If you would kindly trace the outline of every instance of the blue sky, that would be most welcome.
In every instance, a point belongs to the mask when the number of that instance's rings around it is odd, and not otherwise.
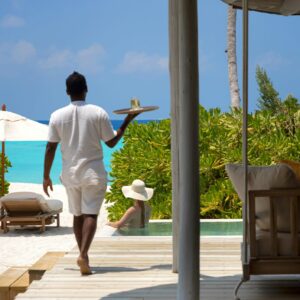
[[[111,111],[128,106],[131,97],[138,97],[143,105],[159,105],[161,110],[141,115],[139,119],[159,119],[169,117],[170,103],[168,61],[168,0],[50,0],[0,0],[0,102],[7,104],[9,110],[22,114],[34,119],[48,119],[52,111],[67,104],[69,100],[65,93],[65,79],[74,69],[85,74],[89,84],[88,102],[103,106],[109,113],[112,119],[120,119]],[[300,98],[299,82],[300,76],[299,35],[300,17],[285,17],[254,13],[250,14],[250,111],[255,109],[258,96],[255,78],[255,69],[258,64],[266,69],[279,93],[284,98],[289,92]],[[226,5],[219,0],[198,0],[199,12],[199,54],[200,76],[200,101],[206,108],[219,107],[223,110],[228,110],[230,102],[229,98],[226,50]],[[241,12],[238,12],[238,51],[239,75],[241,79]]]

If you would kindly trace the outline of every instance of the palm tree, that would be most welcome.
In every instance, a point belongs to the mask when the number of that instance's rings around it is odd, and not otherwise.
[[[228,6],[228,14],[227,37],[227,44],[228,66],[229,82],[231,101],[231,108],[240,108],[240,99],[238,81],[237,65],[236,48],[236,10],[229,5]]]

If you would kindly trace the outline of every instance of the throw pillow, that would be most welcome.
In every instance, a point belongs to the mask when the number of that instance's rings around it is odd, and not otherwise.
[[[277,164],[279,165],[265,166],[248,166],[248,190],[266,190],[274,188],[300,188],[300,182],[291,168],[285,164]],[[259,229],[264,230],[270,230],[270,202],[268,197],[260,197],[255,201],[256,209],[256,223]],[[228,164],[226,167],[226,171],[240,199],[244,202],[244,167],[240,164]],[[290,202],[288,198],[283,199],[276,199],[277,215],[277,225],[278,231],[285,232],[290,232]],[[300,215],[300,206],[299,208],[299,217]],[[300,218],[299,220],[299,226],[300,224]]]

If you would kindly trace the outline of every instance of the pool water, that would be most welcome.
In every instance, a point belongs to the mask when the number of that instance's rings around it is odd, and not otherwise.
[[[6,175],[6,179],[10,182],[37,183],[42,184],[43,174],[44,155],[46,146],[46,142],[40,141],[38,142],[6,142],[6,153],[12,165],[12,167],[8,169],[8,173]],[[60,146],[58,146],[53,164],[51,170],[51,176],[53,184],[61,184],[59,177],[61,172],[62,162]],[[107,172],[111,172],[111,159],[113,152],[121,148],[122,146],[122,139],[113,149],[108,147],[103,142],[102,144],[104,156],[104,164]]]
[[[42,184],[44,159],[44,155],[46,146],[46,141],[37,141],[35,142],[23,141],[21,142],[6,142],[6,154],[12,165],[12,167],[8,169],[8,173],[6,175],[6,179],[10,182],[37,183]],[[53,184],[61,184],[59,177],[62,166],[62,161],[60,148],[58,147],[51,171],[51,176]],[[105,169],[109,173],[111,170],[111,160],[113,152],[122,148],[122,139],[114,148],[110,148],[105,145],[105,143],[102,143]],[[118,129],[123,122],[119,120],[112,120],[113,129]],[[138,120],[138,124],[145,124],[151,120]],[[48,121],[38,121],[44,124],[48,124]]]
[[[242,221],[233,221],[227,222],[229,221],[205,222],[201,221],[200,232],[201,236],[235,236],[242,235],[243,231],[242,225]],[[119,229],[119,234],[127,236],[168,236],[172,235],[172,222],[150,222],[146,228],[129,228]]]

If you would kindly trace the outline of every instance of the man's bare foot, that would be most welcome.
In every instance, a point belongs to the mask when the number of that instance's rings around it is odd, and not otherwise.
[[[91,275],[92,273],[91,269],[90,268],[88,258],[79,257],[77,260],[77,264],[80,268],[80,271],[82,275]]]

